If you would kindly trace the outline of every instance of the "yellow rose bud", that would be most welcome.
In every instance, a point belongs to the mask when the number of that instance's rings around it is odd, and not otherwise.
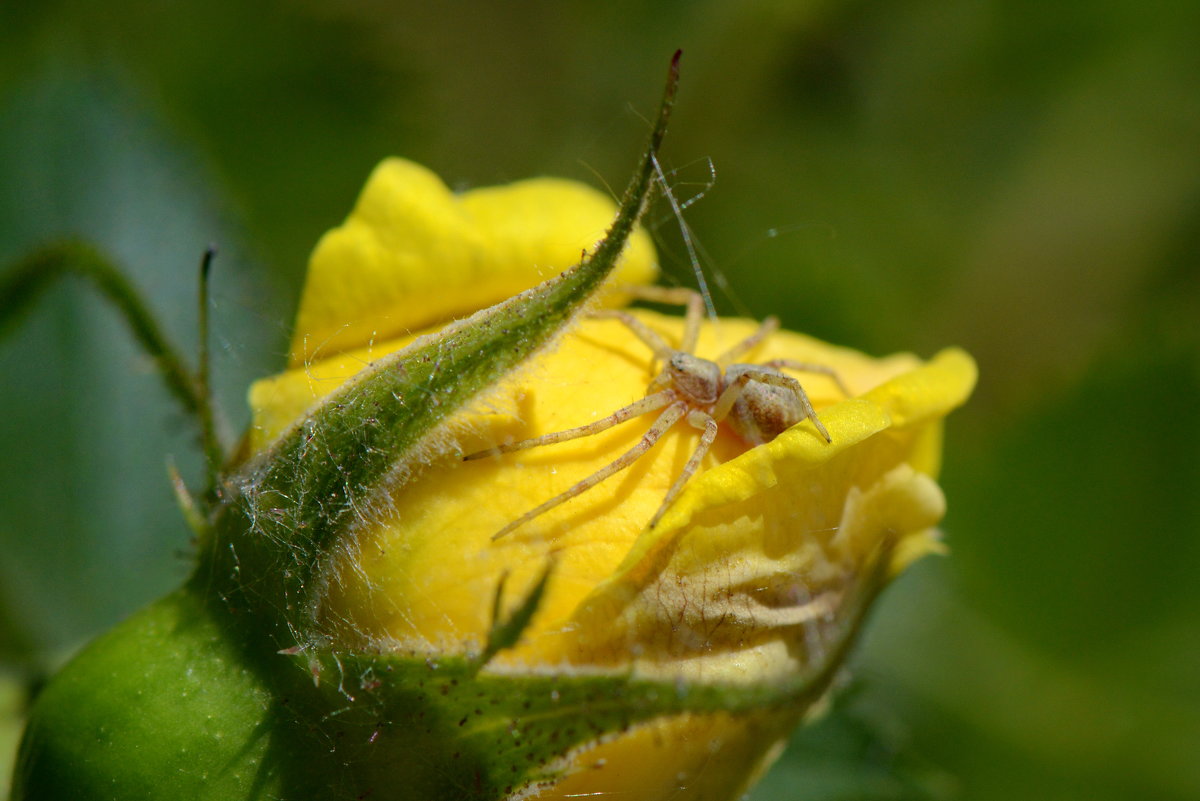
[[[558,344],[450,420],[421,459],[420,472],[371,510],[317,579],[325,589],[315,614],[336,649],[470,657],[483,651],[495,623],[496,588],[503,583],[502,612],[511,614],[553,564],[545,590],[518,642],[489,662],[486,671],[573,676],[603,670],[662,680],[759,686],[817,673],[840,657],[878,583],[938,546],[935,529],[945,508],[937,482],[943,417],[966,398],[974,382],[974,365],[962,351],[948,350],[926,364],[908,354],[876,359],[790,332],[774,332],[738,360],[757,364],[782,359],[831,367],[850,395],[828,376],[798,374],[832,442],[826,442],[809,420],[754,448],[724,424],[698,472],[654,528],[646,527],[697,445],[700,432],[681,420],[631,466],[495,541],[499,529],[633,448],[656,417],[653,412],[586,437],[461,464],[460,455],[591,423],[641,398],[662,364],[622,320],[583,318]],[[467,297],[484,304],[536,282],[538,273],[518,269],[532,260],[556,271],[562,263],[513,242],[539,240],[544,221],[523,213],[523,208],[554,208],[569,258],[613,211],[588,190],[560,182],[534,182],[452,198],[420,168],[391,160],[377,170],[348,224],[326,235],[316,252],[294,342],[298,366],[251,388],[255,445],[266,444],[316,402],[368,364],[404,347],[423,331],[384,341],[376,331],[413,329]],[[561,776],[529,797],[566,798],[588,793],[624,793],[633,798],[735,798],[745,790],[807,708],[793,705],[748,712],[666,715],[575,753]],[[442,268],[440,247],[424,245],[420,231],[450,228],[433,210],[457,221],[470,209],[493,222],[513,202],[503,245],[491,252],[485,235],[468,240],[492,273]],[[759,328],[754,320],[705,321],[694,353],[712,359]],[[378,246],[402,215],[388,199],[406,209],[421,208],[422,228],[406,228],[405,250],[426,255],[401,261]],[[370,312],[357,319],[339,299],[356,296],[362,274],[370,287],[400,286],[393,309],[373,302],[385,292],[370,290]],[[626,282],[653,278],[652,250],[639,233],[619,274]],[[635,310],[636,318],[676,348],[684,333],[683,318]],[[325,358],[307,342],[361,345]]]

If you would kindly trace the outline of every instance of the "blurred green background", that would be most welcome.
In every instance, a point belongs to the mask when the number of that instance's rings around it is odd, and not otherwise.
[[[1200,204],[1200,3],[690,2],[527,3],[274,2],[114,0],[108,3],[7,1],[0,6],[0,264],[65,234],[94,240],[127,267],[184,347],[195,347],[195,265],[208,242],[220,245],[213,294],[217,384],[232,433],[244,425],[246,382],[279,367],[309,248],[347,213],[370,168],[385,154],[402,154],[432,167],[457,188],[550,173],[620,187],[641,145],[671,51],[685,49],[682,92],[664,158],[680,197],[702,195],[685,213],[703,246],[719,310],[781,316],[787,326],[876,353],[965,345],[979,360],[983,377],[973,401],[950,420],[945,472],[951,557],[924,561],[889,590],[855,659],[855,679],[827,719],[801,733],[753,799],[1200,799]],[[0,346],[0,717],[19,717],[26,685],[92,635],[177,584],[187,572],[188,535],[171,499],[163,455],[197,477],[191,432],[111,312],[76,283],[56,287]],[[673,215],[661,202],[649,215],[669,273],[694,284]],[[17,732],[11,724],[0,735],[1,782]]]

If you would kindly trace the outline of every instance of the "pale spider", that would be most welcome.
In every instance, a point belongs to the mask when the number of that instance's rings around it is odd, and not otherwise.
[[[696,470],[717,436],[719,424],[724,420],[748,446],[762,445],[797,423],[810,418],[827,443],[832,441],[799,381],[780,372],[781,368],[830,376],[843,394],[849,394],[836,373],[830,367],[777,358],[758,365],[731,362],[752,349],[778,328],[778,319],[769,316],[755,332],[712,361],[694,355],[704,310],[703,297],[692,290],[657,287],[629,287],[628,292],[643,300],[686,306],[685,328],[679,350],[669,346],[662,337],[628,312],[616,310],[595,311],[591,316],[617,319],[627,326],[666,365],[649,385],[647,396],[589,424],[465,455],[464,461],[542,446],[596,434],[631,419],[661,409],[661,413],[639,442],[616,460],[498,530],[491,539],[496,540],[633,464],[682,418],[702,432],[699,443],[648,525],[654,528]]]

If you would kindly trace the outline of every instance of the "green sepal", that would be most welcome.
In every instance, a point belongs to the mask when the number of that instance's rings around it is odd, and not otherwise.
[[[534,585],[511,614],[504,616],[502,612],[503,595],[508,576],[507,571],[498,583],[494,597],[492,614],[493,620],[484,650],[474,661],[477,668],[481,668],[500,652],[514,647],[532,620],[546,591],[554,565],[550,560]]]
[[[589,301],[615,267],[645,205],[654,178],[658,152],[677,90],[677,53],[647,149],[626,190],[617,215],[603,240],[578,265],[531,289],[454,324],[372,364],[334,392],[225,483],[224,499],[217,510],[213,538],[203,544],[200,569],[232,603],[254,610],[282,648],[319,639],[313,608],[323,589],[318,577],[340,538],[377,508],[385,491],[414,476],[433,457],[429,448],[439,425],[551,342]]]
[[[787,707],[798,716],[822,695],[828,684],[816,679],[803,685],[707,684],[639,679],[627,672],[598,673],[567,668],[541,673],[478,672],[475,661],[461,657],[432,658],[391,654],[325,654],[293,657],[319,683],[329,715],[321,722],[321,738],[333,748],[333,761],[343,767],[337,797],[364,797],[410,801],[496,801],[518,796],[532,786],[553,782],[569,767],[569,755],[649,721],[686,713],[751,716]]]
[[[365,653],[314,649],[285,655],[296,665],[295,674],[310,677],[318,714],[314,734],[329,750],[333,797],[385,799],[392,801],[500,801],[521,796],[527,789],[560,779],[573,754],[646,722],[687,714],[756,718],[780,713],[798,720],[826,695],[856,638],[872,602],[885,583],[892,550],[886,543],[870,556],[861,574],[846,585],[838,611],[808,633],[822,644],[801,671],[753,682],[701,681],[641,676],[632,661],[626,669],[608,670],[562,665],[552,668],[492,666],[481,668],[478,657],[387,652]]]

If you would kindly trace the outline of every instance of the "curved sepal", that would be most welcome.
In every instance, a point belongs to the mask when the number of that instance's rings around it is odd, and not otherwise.
[[[654,177],[657,151],[664,136],[677,85],[677,53],[649,145],[625,193],[618,212],[604,239],[578,265],[531,289],[425,337],[369,366],[313,409],[226,482],[226,495],[198,571],[212,579],[214,588],[236,606],[253,608],[280,647],[306,643],[320,634],[315,630],[313,608],[322,588],[316,578],[341,537],[377,510],[383,491],[408,478],[436,457],[437,426],[547,345],[593,297],[616,264],[644,208]]]
[[[544,669],[479,668],[478,658],[389,653],[339,653],[323,648],[289,654],[299,676],[311,677],[315,709],[322,711],[312,735],[329,751],[329,763],[339,765],[338,786],[329,788],[333,797],[385,799],[400,801],[499,801],[516,800],[579,769],[578,755],[639,726],[684,716],[745,718],[751,726],[760,720],[782,720],[785,732],[825,695],[855,638],[868,608],[884,583],[891,553],[884,547],[865,565],[863,574],[847,585],[843,604],[813,635],[824,638],[823,648],[804,669],[784,678],[744,682],[646,678],[631,669],[602,671],[565,665]]]

